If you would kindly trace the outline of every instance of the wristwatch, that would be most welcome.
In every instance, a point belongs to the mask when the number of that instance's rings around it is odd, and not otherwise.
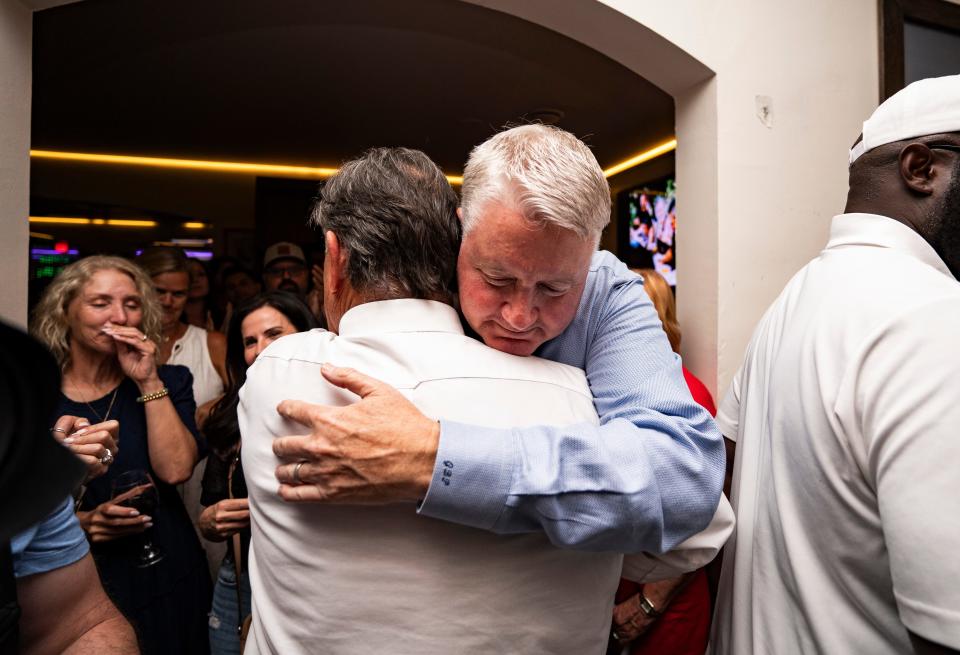
[[[642,592],[638,594],[639,598],[639,606],[646,616],[650,618],[658,618],[661,616],[661,612],[648,600]]]

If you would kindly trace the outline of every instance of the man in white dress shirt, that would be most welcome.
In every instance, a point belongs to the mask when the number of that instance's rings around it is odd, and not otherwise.
[[[723,434],[738,443],[731,496],[739,524],[725,552],[712,643],[715,655],[956,653],[960,645],[960,459],[960,286],[956,278],[960,271],[960,75],[917,82],[889,99],[864,123],[862,137],[851,150],[847,212],[834,218],[828,246],[793,278],[762,319],[717,417]]]
[[[507,536],[416,515],[415,504],[429,480],[436,444],[423,444],[428,478],[397,494],[409,502],[363,506],[331,506],[285,503],[277,493],[276,467],[302,465],[281,463],[272,451],[274,437],[302,432],[304,427],[277,414],[277,404],[289,399],[339,406],[353,401],[353,395],[326,382],[320,370],[328,362],[360,368],[393,385],[429,415],[496,427],[523,425],[562,425],[598,421],[584,372],[571,366],[498,352],[465,335],[450,299],[460,237],[456,197],[440,170],[422,153],[404,149],[376,149],[347,164],[324,187],[317,214],[326,242],[324,305],[331,331],[313,331],[279,339],[257,358],[241,394],[239,417],[243,440],[243,465],[251,501],[252,540],[250,570],[254,612],[247,653],[535,653],[601,653],[606,643],[614,592],[622,567],[622,555],[557,549],[542,532]],[[640,578],[660,561],[640,557],[626,572]],[[724,542],[724,533],[685,568],[701,565]],[[445,480],[457,479],[458,469],[451,461],[443,472]],[[339,478],[363,483],[361,470]],[[677,574],[666,568],[657,575]]]

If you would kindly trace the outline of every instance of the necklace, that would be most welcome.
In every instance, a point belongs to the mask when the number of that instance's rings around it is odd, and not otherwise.
[[[93,414],[99,419],[99,422],[103,422],[107,421],[112,410],[119,390],[119,385],[115,388],[106,412],[102,417],[94,408],[91,403],[87,401],[77,385],[74,382],[73,385],[77,393]]]

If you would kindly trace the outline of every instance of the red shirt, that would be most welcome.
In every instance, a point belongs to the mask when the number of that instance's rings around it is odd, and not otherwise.
[[[702,655],[707,647],[711,614],[711,605],[707,580],[704,570],[700,569],[683,590],[675,597],[659,619],[642,635],[630,645],[630,655],[657,655],[661,654],[684,655]],[[693,399],[715,416],[716,408],[713,398],[705,385],[684,367],[682,372]],[[621,578],[615,601],[620,603],[643,589],[642,585]]]

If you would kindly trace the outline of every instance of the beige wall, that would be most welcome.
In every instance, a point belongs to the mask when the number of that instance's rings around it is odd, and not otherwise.
[[[876,0],[806,0],[802,2],[771,2],[767,0],[674,0],[668,3],[639,0],[604,0],[608,4],[681,47],[716,73],[717,236],[718,250],[716,293],[704,288],[711,280],[686,280],[691,244],[690,223],[684,225],[678,298],[685,339],[701,328],[687,319],[705,316],[696,305],[716,297],[717,387],[722,393],[736,370],[756,322],[792,274],[824,246],[831,216],[842,211],[846,190],[846,153],[878,99],[878,24]],[[688,133],[678,148],[678,181],[685,167],[685,155],[700,157],[700,147]],[[757,95],[771,98],[772,122],[768,128],[757,117]],[[692,193],[691,185],[680,181],[678,193]],[[682,102],[678,99],[678,128],[683,120]],[[697,217],[697,229],[708,229],[707,222]],[[695,360],[710,353],[693,353]]]
[[[30,109],[31,103],[32,11],[17,0],[0,0],[0,236],[0,319],[22,326],[26,326],[28,259],[27,261],[28,224],[27,220],[29,188]]]

